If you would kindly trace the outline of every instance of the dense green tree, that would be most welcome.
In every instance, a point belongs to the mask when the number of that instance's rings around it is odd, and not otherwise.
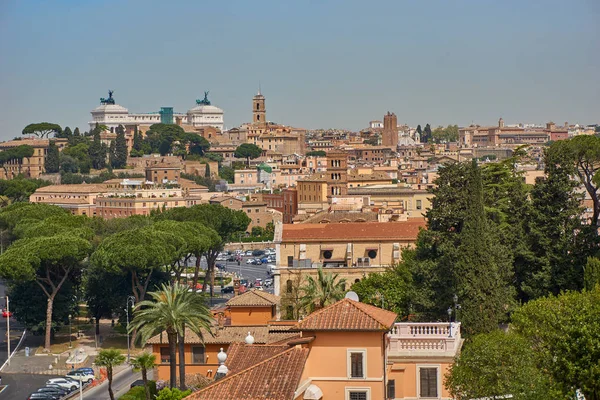
[[[189,292],[187,287],[177,283],[168,286],[163,284],[160,290],[148,293],[153,298],[136,304],[134,315],[130,330],[137,330],[137,335],[144,344],[152,337],[165,331],[169,345],[170,359],[170,388],[175,387],[177,371],[176,360],[176,351],[178,336],[181,337],[187,328],[203,340],[202,328],[209,331],[213,320],[212,314],[206,304],[205,298],[197,293]],[[181,363],[180,372],[181,388],[185,390],[185,363]]]
[[[146,400],[152,400],[150,389],[148,382],[147,374],[148,370],[153,370],[155,366],[156,357],[153,353],[144,352],[139,355],[131,360],[131,364],[134,369],[141,371],[142,375],[142,379],[144,383],[144,387],[146,396]]]
[[[60,170],[62,174],[77,173],[79,170],[79,165],[78,160],[66,154],[62,153],[63,154],[59,154],[59,160]]]
[[[364,143],[372,146],[376,146],[379,145],[380,137],[380,136],[376,134],[371,137],[365,140],[364,139]]]
[[[143,144],[142,133],[138,132],[136,127],[133,138],[133,144],[130,156],[135,157],[139,157],[143,155],[144,154],[143,149]]]
[[[223,160],[223,156],[221,154],[217,153],[206,152],[204,155],[205,158],[211,161],[215,161],[219,163],[220,166],[220,162],[221,164]]]
[[[46,323],[46,316],[47,296],[36,282],[28,281],[16,281],[10,283],[8,287],[8,293],[10,297],[10,308],[16,319],[28,329],[36,334],[40,333],[44,334]],[[68,315],[74,313],[76,306],[72,300],[76,294],[74,285],[78,282],[76,274],[72,274],[65,282],[62,288],[57,294],[53,301],[52,324],[53,332],[56,327],[63,325],[68,322]]]
[[[157,394],[156,400],[181,400],[185,398],[191,394],[191,390],[182,391],[177,388],[164,388]]]
[[[589,290],[593,290],[596,286],[600,284],[600,259],[593,257],[588,257],[587,262],[584,268],[584,288],[589,291]]]
[[[389,269],[382,273],[372,273],[358,282],[352,285],[352,290],[357,293],[361,302],[373,305],[382,308],[393,311],[402,317],[407,317],[410,313],[410,306],[416,294],[412,282],[412,276],[406,265],[401,263]]]
[[[471,341],[467,342],[448,373],[445,384],[453,399],[468,400],[477,398],[500,399],[510,395],[516,400],[558,399],[558,392],[554,389],[551,380],[536,363],[537,355],[528,340],[513,332],[507,333],[498,330],[485,334],[481,334],[474,337]]]
[[[453,267],[453,278],[457,295],[462,299],[462,305],[461,318],[464,323],[465,330],[470,333],[481,333],[490,332],[496,329],[500,323],[506,320],[508,311],[514,306],[514,289],[511,285],[513,276],[512,265],[512,255],[509,249],[500,243],[495,229],[491,226],[484,209],[483,188],[480,170],[474,162],[471,168],[467,193],[467,208],[456,261]]]
[[[110,142],[110,143],[108,151],[109,164],[111,168],[114,168],[115,160],[116,156],[115,149],[115,142],[114,140]]]
[[[50,141],[46,157],[45,164],[45,168],[47,173],[55,173],[59,172],[60,167],[59,154],[59,150],[54,141]]]
[[[431,141],[433,137],[432,135],[432,131],[430,125],[431,124],[426,124],[426,125],[421,136],[421,142],[423,143],[427,143]]]
[[[234,183],[234,179],[235,171],[233,168],[225,166],[221,166],[219,169],[219,176],[223,179],[224,179],[229,183]]]
[[[190,132],[186,132],[182,141],[183,142],[189,145],[189,154],[194,154],[204,156],[206,152],[210,149],[210,144],[208,140],[196,133]]]
[[[89,240],[71,234],[60,234],[52,236],[21,239],[13,243],[10,248],[0,256],[0,275],[5,279],[17,282],[23,282],[32,281],[38,284],[47,297],[45,350],[50,352],[53,305],[54,299],[73,270],[81,267],[82,263],[88,256],[91,250],[91,246]]]
[[[326,306],[334,303],[344,297],[346,290],[346,279],[340,278],[338,273],[328,273],[323,271],[322,267],[319,266],[316,279],[310,275],[305,277],[305,284],[300,288],[302,295],[300,301],[307,315],[316,309],[320,309]]]
[[[90,149],[91,145],[86,142],[81,142],[77,144],[72,146],[67,146],[61,153],[60,158],[61,170],[68,172],[75,172],[88,173],[92,165],[92,160],[90,156]],[[73,171],[71,160],[65,159],[63,160],[64,156],[69,156],[76,160],[77,160],[77,169]],[[66,163],[68,167],[64,167],[62,163]]]
[[[262,149],[254,144],[244,143],[237,147],[234,153],[234,158],[245,158],[247,167],[251,166],[250,165],[250,159],[255,159],[261,156],[262,152]]]
[[[560,167],[565,169],[571,174],[576,176],[580,184],[584,186],[593,203],[593,214],[590,221],[590,225],[597,226],[600,215],[600,197],[598,190],[600,187],[600,158],[600,137],[589,135],[581,135],[567,140],[556,141],[547,149],[546,162],[557,164],[560,163]]]
[[[419,136],[420,137],[422,133],[422,129],[420,124],[419,124],[416,129],[416,132]]]
[[[600,359],[600,303],[600,286],[596,286],[593,290],[581,292],[570,292],[531,301],[515,312],[512,317],[512,326],[517,333],[528,339],[539,359],[538,366],[549,373],[552,379],[569,398],[574,398],[574,391],[579,388],[588,400],[600,400],[600,369],[598,363]]]
[[[26,145],[21,145],[14,148],[7,149],[9,150],[0,151],[0,166],[9,161],[17,160],[22,161],[22,159],[30,157],[34,154],[34,150],[32,146]]]
[[[105,269],[110,272],[120,273],[131,278],[130,283],[133,295],[137,303],[144,299],[150,283],[152,275],[160,271],[161,266],[170,264],[179,254],[178,250],[172,245],[173,239],[172,235],[163,231],[154,230],[151,226],[144,228],[136,228],[118,232],[104,238],[94,253],[91,258],[92,264]]]
[[[63,131],[60,125],[46,122],[42,122],[40,123],[36,123],[30,124],[25,127],[22,132],[23,135],[30,135],[32,134],[41,138],[48,137],[52,134],[59,134]]]
[[[322,150],[314,150],[306,153],[306,156],[309,157],[324,157],[326,156],[326,152]]]
[[[218,234],[218,238],[211,239],[211,246],[204,254],[207,261],[207,272],[205,282],[211,282],[210,286],[211,296],[214,294],[214,271],[216,259],[218,255],[222,250],[225,244],[230,242],[237,238],[241,233],[245,232],[251,220],[244,212],[226,208],[220,205],[208,204],[204,204],[186,208],[174,208],[166,211],[156,217],[158,219],[169,219],[179,221],[190,221],[200,223],[213,230]],[[203,290],[206,290],[207,285],[204,285]]]
[[[88,151],[91,162],[94,169],[101,169],[105,168],[108,149],[107,149],[106,145],[101,142],[100,133],[101,133],[99,129],[95,129],[93,135],[93,140],[89,147]]]
[[[449,125],[445,128],[440,126],[434,130],[431,134],[432,140],[436,143],[441,143],[454,142],[458,141],[459,134],[457,125]]]
[[[39,179],[32,179],[19,177],[9,180],[0,180],[0,193],[12,202],[25,202],[29,200],[29,198],[38,188],[50,185],[51,182]]]
[[[93,266],[85,270],[83,278],[83,296],[88,307],[88,316],[95,319],[95,326],[96,334],[100,335],[100,318],[111,318],[113,314],[120,314],[123,308],[123,305],[127,303],[127,298],[131,293],[131,280],[125,279],[121,273],[113,272],[97,266]]]
[[[73,133],[69,127],[65,127],[63,131],[59,133],[56,133],[55,136],[57,138],[62,138],[71,139],[73,135]]]
[[[124,363],[126,360],[125,356],[123,356],[119,350],[115,349],[101,349],[93,362],[97,365],[101,367],[105,367],[107,372],[108,387],[108,391],[110,400],[115,400],[114,394],[112,388],[114,368]]]

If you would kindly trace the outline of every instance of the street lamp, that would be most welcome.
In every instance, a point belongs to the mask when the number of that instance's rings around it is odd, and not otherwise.
[[[10,317],[9,300],[9,296],[7,295],[4,297],[0,297],[6,299],[6,307],[7,319],[6,317],[7,323],[7,353],[8,351],[7,360],[7,364],[10,365],[11,354],[10,343]]]
[[[455,322],[459,322],[458,314],[458,310],[460,310],[462,305],[458,304],[458,297],[455,293],[453,297],[453,298],[455,314]]]
[[[131,307],[133,308],[135,304],[135,297],[133,296],[128,296],[125,309],[127,317],[127,347],[128,351],[127,356],[127,363],[131,362],[130,361],[130,348],[129,329],[129,307],[131,302]]]
[[[452,310],[452,306],[450,306],[447,310],[449,326],[449,337],[452,337],[452,325],[451,320]]]
[[[69,321],[69,333],[70,331],[69,340],[69,348],[72,348],[72,323],[71,325],[72,315],[70,314],[68,315]]]

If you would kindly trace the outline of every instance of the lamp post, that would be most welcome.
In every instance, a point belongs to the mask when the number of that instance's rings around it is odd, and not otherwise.
[[[127,347],[128,351],[127,356],[127,363],[130,363],[130,347],[129,328],[129,307],[131,302],[131,307],[133,308],[135,304],[135,297],[133,296],[128,296],[125,309],[127,318]]]
[[[447,310],[448,315],[449,329],[449,337],[452,337],[452,324],[451,319],[452,311],[452,307],[450,306]]]
[[[458,310],[460,310],[462,305],[458,304],[458,297],[455,293],[453,297],[453,298],[455,314],[455,322],[459,322]]]
[[[68,315],[69,321],[69,330],[70,334],[69,337],[69,348],[72,348],[72,322],[71,324],[72,319],[72,315],[70,314]]]
[[[7,323],[7,350],[8,354],[7,355],[7,364],[10,365],[11,354],[10,341],[10,314],[9,303],[9,299],[8,295],[5,296],[0,298],[2,298],[6,299],[6,309],[7,319],[6,317]]]

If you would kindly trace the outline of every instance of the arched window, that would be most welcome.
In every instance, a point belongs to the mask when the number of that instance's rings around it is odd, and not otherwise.
[[[292,280],[287,280],[286,283],[286,289],[287,293],[292,293],[293,285]]]
[[[256,103],[256,110],[259,111],[260,109],[260,104],[258,103]]]
[[[360,279],[356,278],[358,279],[355,279],[354,283],[356,283],[360,282]]]

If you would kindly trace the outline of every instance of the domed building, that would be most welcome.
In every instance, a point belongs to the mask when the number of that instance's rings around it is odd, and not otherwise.
[[[152,125],[158,123],[173,123],[189,125],[194,128],[213,127],[222,131],[224,127],[223,110],[212,105],[208,98],[208,92],[205,92],[204,100],[196,100],[196,107],[189,110],[186,114],[180,113],[174,113],[172,107],[162,107],[159,112],[141,113],[130,113],[128,109],[116,103],[113,97],[113,91],[109,91],[109,97],[100,99],[101,105],[91,111],[92,119],[89,123],[90,130],[94,128],[96,124],[107,126],[110,131],[114,132],[119,125],[128,126]]]

